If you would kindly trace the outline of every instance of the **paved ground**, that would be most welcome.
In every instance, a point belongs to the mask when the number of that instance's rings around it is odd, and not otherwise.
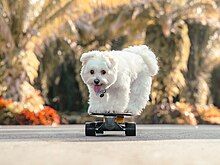
[[[49,164],[56,165],[71,164],[75,165],[88,164],[104,165],[113,164],[137,164],[141,165],[152,164],[197,164],[213,164],[220,165],[220,159],[219,155],[220,151],[220,126],[207,126],[205,125],[196,127],[192,126],[160,125],[138,125],[137,137],[125,137],[123,133],[108,133],[108,135],[93,137],[84,137],[84,125],[72,125],[70,126],[48,127],[34,127],[30,126],[16,127],[4,126],[0,127],[0,149],[1,147],[0,161],[2,165],[14,164],[18,165],[22,164],[27,165],[37,165],[41,164],[45,165]]]
[[[137,137],[126,137],[123,132],[107,132],[103,135],[96,137],[86,137],[84,134],[84,125],[64,125],[57,127],[35,126],[0,126],[0,141],[40,141],[44,140],[51,141],[67,141],[76,142],[81,141],[79,142],[92,141],[138,141],[161,140],[165,140],[188,139],[220,139],[220,126],[216,125],[212,126],[204,125],[197,126],[171,125],[137,125]]]

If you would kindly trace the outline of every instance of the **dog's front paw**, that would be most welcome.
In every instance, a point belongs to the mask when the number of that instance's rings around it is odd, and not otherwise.
[[[117,113],[113,110],[107,110],[103,113]]]
[[[89,115],[91,113],[101,113],[98,111],[99,110],[93,107],[89,107],[88,110]]]
[[[88,109],[88,113],[111,113],[109,111],[104,109],[105,108],[94,107],[96,106],[90,106]]]

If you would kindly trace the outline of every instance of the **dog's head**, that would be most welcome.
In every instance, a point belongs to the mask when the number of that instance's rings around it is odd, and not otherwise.
[[[81,77],[85,84],[86,84],[90,87],[93,88],[96,94],[100,93],[101,90],[107,89],[113,84],[114,84],[117,79],[117,59],[114,58],[111,54],[111,52],[103,51],[104,52],[96,51],[93,51],[82,54],[80,60],[82,63]]]

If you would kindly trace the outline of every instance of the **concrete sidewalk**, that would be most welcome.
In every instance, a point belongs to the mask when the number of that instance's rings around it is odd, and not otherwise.
[[[209,165],[220,164],[220,159],[219,155],[220,151],[220,140],[161,140],[157,141],[136,141],[128,142],[130,141],[118,142],[64,142],[52,141],[48,142],[44,141],[39,142],[35,141],[21,142],[0,142],[1,153],[0,156],[1,165],[62,165],[66,164],[79,165],[120,165],[124,164],[129,165],[161,165],[159,164],[168,165],[186,164],[191,165]]]
[[[79,165],[119,165],[123,164],[130,165],[177,165],[181,164],[185,165],[207,165],[220,164],[220,127],[216,125],[212,126],[208,125],[191,126],[185,125],[137,125],[137,137],[128,137],[124,136],[124,132],[111,133],[107,132],[103,135],[96,137],[86,137],[84,131],[84,125],[62,125],[57,127],[43,126],[0,126],[0,147],[1,151],[0,158],[0,165],[62,165],[66,164]]]

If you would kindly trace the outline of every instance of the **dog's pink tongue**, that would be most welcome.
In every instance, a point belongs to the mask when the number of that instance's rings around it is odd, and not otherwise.
[[[99,85],[95,85],[94,87],[94,91],[97,93],[99,93],[101,90],[101,86]]]

